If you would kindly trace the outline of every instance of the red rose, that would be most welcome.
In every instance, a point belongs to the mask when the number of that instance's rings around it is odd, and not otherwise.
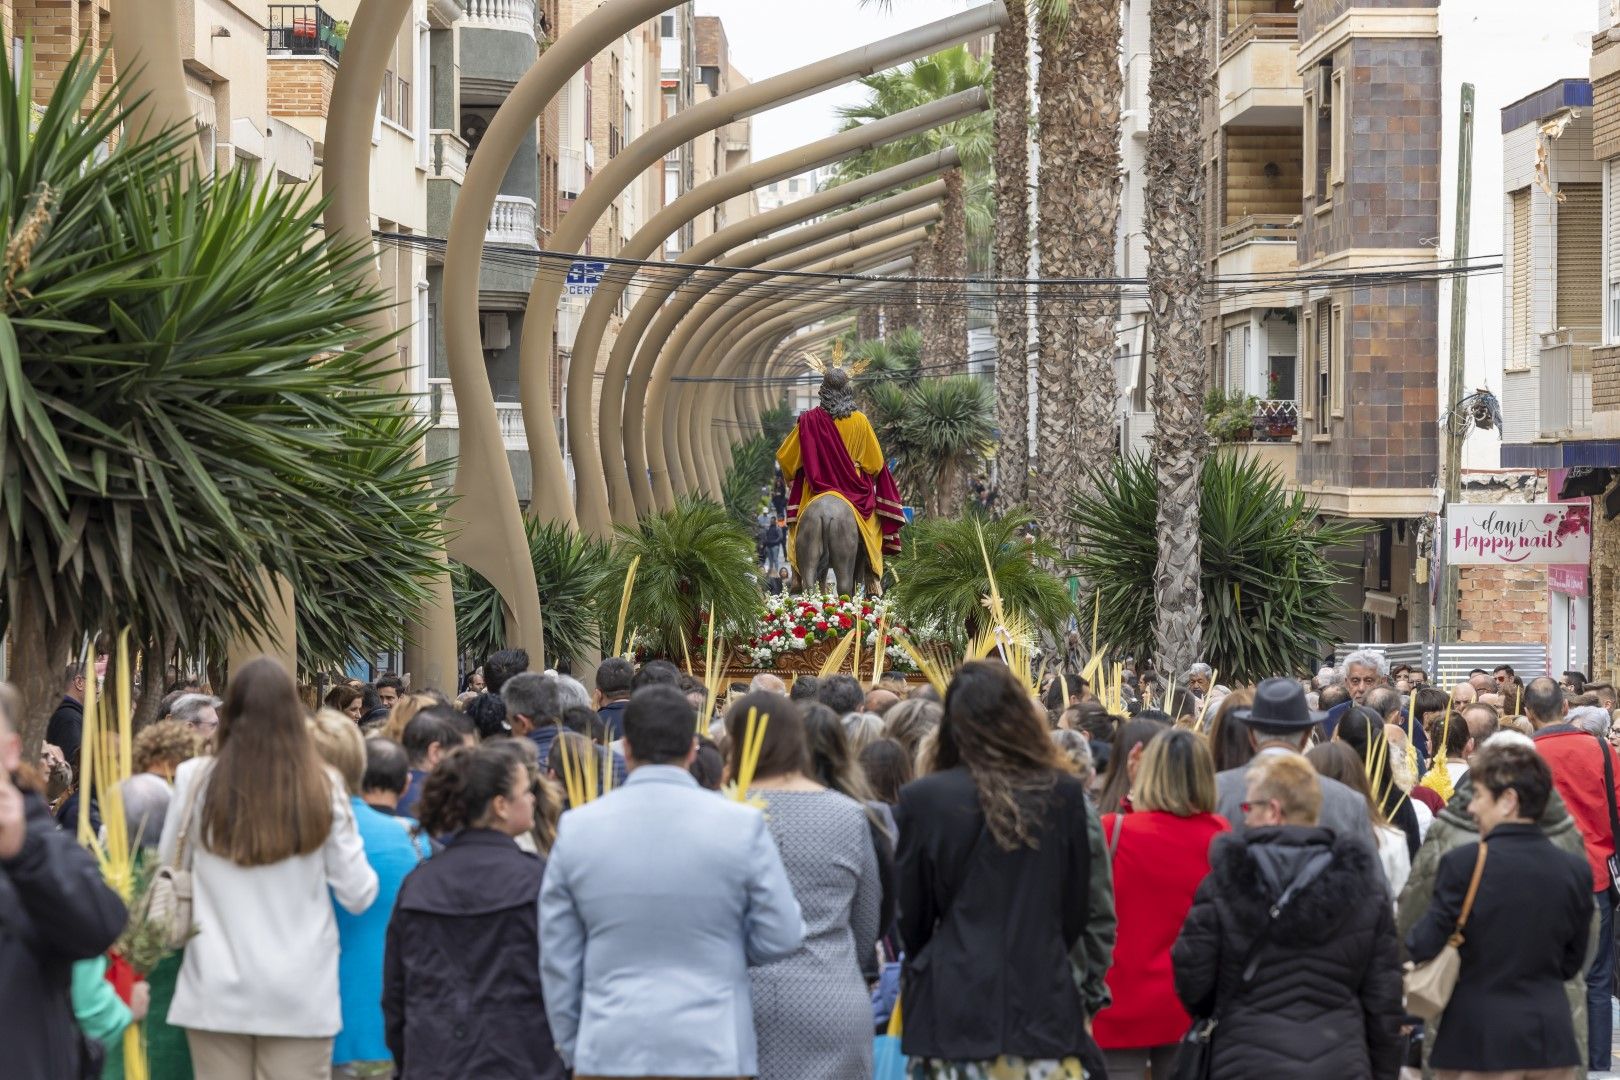
[[[853,620],[848,616],[840,616],[840,625],[842,629],[849,629],[853,627]]]
[[[794,627],[792,632],[795,638],[802,639],[807,636],[807,631],[802,627]]]
[[[824,620],[819,620],[815,622],[814,627],[818,632],[826,632],[830,627],[828,622]]]

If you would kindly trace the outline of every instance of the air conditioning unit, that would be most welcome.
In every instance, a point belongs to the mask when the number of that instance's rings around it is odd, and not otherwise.
[[[508,314],[499,312],[491,312],[481,314],[481,326],[482,346],[484,351],[503,351],[511,346],[511,338]]]

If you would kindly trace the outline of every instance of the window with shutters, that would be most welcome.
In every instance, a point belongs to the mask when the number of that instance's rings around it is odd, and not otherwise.
[[[1331,76],[1329,102],[1331,137],[1329,171],[1330,184],[1339,185],[1344,184],[1347,152],[1347,102],[1344,96],[1344,72],[1337,69]]]
[[[1302,195],[1308,199],[1316,194],[1315,176],[1316,144],[1316,94],[1311,90],[1307,90],[1303,99],[1303,137],[1302,160],[1304,165]]]
[[[1316,346],[1315,315],[1313,307],[1307,309],[1302,318],[1302,354],[1301,377],[1302,403],[1304,416],[1308,419],[1314,418],[1319,409],[1316,394]]]
[[[1531,189],[1527,187],[1512,191],[1509,196],[1511,247],[1509,254],[1508,279],[1511,299],[1505,364],[1506,370],[1527,371],[1530,366],[1533,312],[1533,284],[1531,278]]]
[[[1250,337],[1250,327],[1245,324],[1226,328],[1225,335],[1226,369],[1225,388],[1228,395],[1247,393],[1247,374]]]
[[[1602,228],[1602,185],[1590,183],[1559,183],[1558,190],[1563,201],[1556,203],[1556,327],[1563,329],[1595,329],[1601,326]]]
[[[1315,323],[1315,363],[1312,373],[1315,384],[1316,414],[1316,434],[1325,436],[1330,433],[1330,419],[1329,412],[1335,401],[1333,370],[1333,350],[1332,345],[1333,305],[1324,299],[1316,304]]]
[[[1344,417],[1344,390],[1346,379],[1344,324],[1344,307],[1335,303],[1331,308],[1331,313],[1327,346],[1331,412],[1334,417]]]

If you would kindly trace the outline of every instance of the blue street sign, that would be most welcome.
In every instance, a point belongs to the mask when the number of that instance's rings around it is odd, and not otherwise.
[[[566,278],[566,288],[569,296],[589,296],[593,295],[607,270],[607,263],[600,261],[573,261]]]

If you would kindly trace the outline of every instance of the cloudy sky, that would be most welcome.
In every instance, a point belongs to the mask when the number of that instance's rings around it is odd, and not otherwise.
[[[975,6],[978,0],[893,0],[891,13],[883,14],[877,5],[863,7],[858,0],[821,0],[815,5],[790,4],[782,0],[696,0],[697,14],[720,16],[724,21],[734,66],[750,80],[757,81]],[[846,86],[753,117],[753,155],[755,160],[788,150],[838,130],[836,107],[860,99],[860,89]]]

